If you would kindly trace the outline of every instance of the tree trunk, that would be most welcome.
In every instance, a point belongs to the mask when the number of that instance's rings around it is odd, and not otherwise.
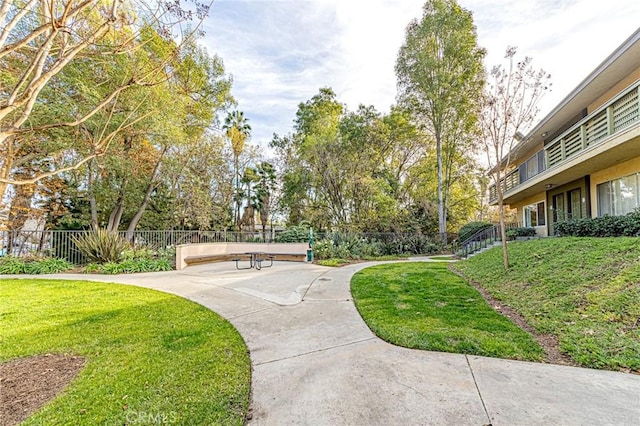
[[[263,241],[266,242],[266,225],[268,221],[270,206],[269,207],[270,201],[267,197],[263,197],[261,204],[260,217],[261,224],[263,237]]]
[[[133,234],[149,203],[151,195],[156,188],[157,190],[158,184],[156,181],[156,177],[160,167],[163,158],[167,151],[167,147],[164,147],[159,156],[154,167],[149,184],[146,191],[142,202],[131,221],[128,227],[126,235],[126,239],[133,242]]]
[[[12,164],[10,151],[6,156],[4,160],[2,160],[2,166],[0,169],[0,179],[8,179],[11,170]],[[0,205],[2,204],[2,200],[4,200],[5,195],[8,185],[4,180],[0,180]],[[5,143],[8,145],[10,142],[7,140]],[[9,151],[12,148],[8,146]],[[1,221],[0,225],[2,225]]]
[[[507,243],[505,222],[504,215],[504,209],[503,192],[501,182],[500,183],[501,175],[498,167],[497,176],[497,181],[496,188],[498,197],[499,217],[500,231],[502,247],[503,255],[503,264],[505,271],[509,269],[509,257]]]
[[[126,185],[126,181],[123,182],[115,205],[110,215],[108,224],[107,229],[110,232],[115,232],[118,230],[124,209],[124,189]]]
[[[148,205],[149,204],[151,195],[158,185],[152,182],[149,185],[145,194],[142,202],[128,226],[126,236],[127,240],[133,242],[133,234]]]
[[[442,147],[441,136],[438,131],[436,134],[436,143],[437,169],[438,187],[438,206],[439,228],[439,232],[443,241],[446,241],[446,213],[444,204],[443,189],[443,174],[442,153],[441,151]]]
[[[235,205],[234,220],[236,229],[239,233],[241,231],[240,216],[241,201],[239,195],[239,174],[238,167],[239,169],[238,158],[237,154],[234,159],[235,179]]]
[[[91,226],[94,231],[98,229],[99,226],[98,221],[97,204],[94,191],[94,174],[93,170],[94,160],[91,160],[88,164],[88,191],[90,207],[91,221]]]

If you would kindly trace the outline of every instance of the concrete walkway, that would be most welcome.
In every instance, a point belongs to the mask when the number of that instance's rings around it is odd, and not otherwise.
[[[253,367],[251,417],[250,424],[261,425],[571,425],[640,425],[640,376],[622,373],[405,349],[385,343],[372,334],[357,312],[352,302],[349,287],[351,275],[372,263],[333,268],[298,263],[276,262],[273,268],[237,271],[232,262],[189,267],[183,271],[115,276],[54,275],[59,278],[120,282],[169,292],[200,303],[230,320],[243,336],[250,351]]]

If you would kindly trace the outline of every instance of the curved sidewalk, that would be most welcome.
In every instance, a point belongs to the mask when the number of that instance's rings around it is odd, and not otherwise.
[[[370,332],[353,305],[349,285],[352,274],[373,263],[352,265],[340,268],[327,268],[308,264],[277,262],[272,269],[239,271],[230,262],[189,267],[185,270],[162,273],[113,276],[56,275],[50,277],[118,282],[166,291],[200,303],[230,320],[243,336],[250,351],[253,366],[251,416],[250,425],[538,425],[542,424],[583,425],[640,425],[640,376],[636,375],[563,366],[405,349],[383,342]]]

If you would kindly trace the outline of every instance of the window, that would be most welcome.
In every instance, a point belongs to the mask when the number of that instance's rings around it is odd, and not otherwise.
[[[580,219],[582,216],[582,204],[581,189],[579,188],[569,192],[568,219]]]
[[[636,173],[624,177],[597,185],[598,212],[598,216],[610,215],[615,216],[624,215],[640,207],[640,173]]]
[[[557,222],[561,221],[566,220],[565,199],[565,194],[561,193],[553,196],[553,222]]]
[[[546,216],[545,203],[541,202],[537,204],[537,214],[538,226],[544,226],[546,223]]]
[[[524,207],[524,223],[526,227],[544,226],[546,222],[545,219],[545,210],[544,201],[539,203],[530,205]]]
[[[527,177],[530,178],[538,174],[538,162],[537,157],[534,156],[534,157],[528,160],[527,163]]]

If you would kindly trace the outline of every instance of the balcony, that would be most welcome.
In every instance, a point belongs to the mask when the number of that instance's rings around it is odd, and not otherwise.
[[[531,179],[544,172],[550,171],[546,175],[553,175],[553,170],[558,169],[568,161],[589,149],[602,144],[612,136],[639,122],[640,116],[640,79],[601,107],[570,128],[546,145],[543,149],[532,156],[506,175],[500,182],[505,196],[518,192],[518,188]],[[497,187],[493,184],[489,189],[489,197],[492,204],[497,202]]]

